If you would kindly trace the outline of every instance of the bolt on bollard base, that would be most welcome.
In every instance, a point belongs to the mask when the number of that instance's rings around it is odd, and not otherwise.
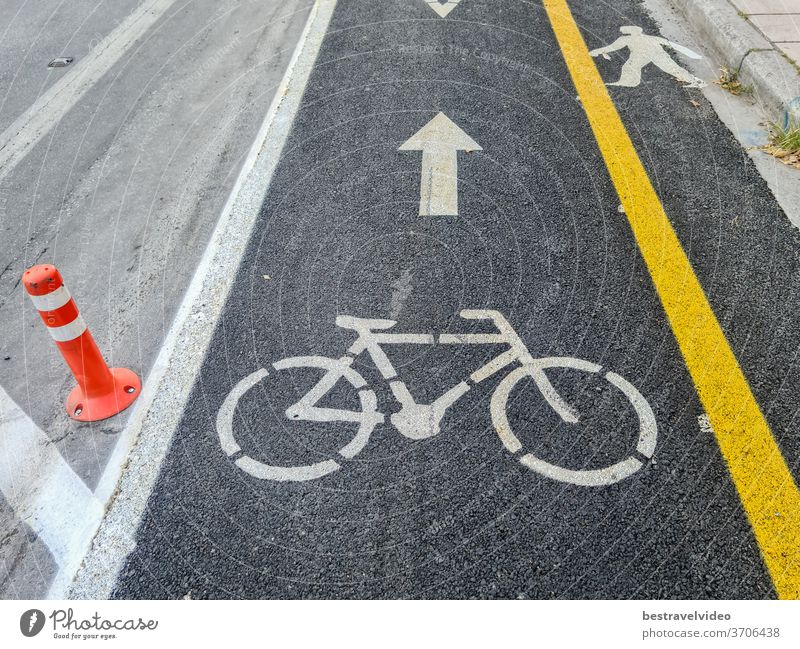
[[[130,406],[138,396],[141,390],[141,383],[139,377],[131,370],[124,368],[109,368],[113,386],[102,394],[89,395],[79,384],[71,391],[66,400],[66,412],[73,419],[84,422],[96,421],[110,418]]]

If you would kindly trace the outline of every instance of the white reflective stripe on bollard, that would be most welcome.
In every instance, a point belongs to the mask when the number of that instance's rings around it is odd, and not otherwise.
[[[86,331],[87,327],[84,321],[79,314],[74,320],[66,325],[58,327],[48,327],[48,330],[55,341],[60,342],[67,342],[79,337],[81,335]]]
[[[46,295],[37,296],[28,294],[37,310],[46,312],[53,311],[67,304],[72,297],[64,285]]]

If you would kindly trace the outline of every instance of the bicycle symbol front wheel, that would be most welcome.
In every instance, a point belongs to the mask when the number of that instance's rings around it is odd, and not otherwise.
[[[620,375],[609,371],[604,374],[603,378],[624,394],[638,416],[639,426],[638,440],[634,454],[605,468],[576,470],[566,468],[548,462],[529,452],[519,456],[520,462],[535,472],[557,481],[583,486],[607,486],[621,481],[638,471],[644,465],[640,457],[650,459],[656,448],[657,428],[654,414],[649,404],[637,389]],[[569,423],[575,423],[577,418],[559,396],[545,375],[544,370],[550,368],[567,368],[598,375],[603,370],[601,366],[584,360],[567,357],[554,357],[536,360],[534,364],[526,364],[509,373],[497,387],[491,399],[491,414],[493,423],[505,448],[515,455],[522,450],[522,444],[512,430],[507,415],[507,407],[510,394],[519,381],[526,377],[532,378],[548,403]]]

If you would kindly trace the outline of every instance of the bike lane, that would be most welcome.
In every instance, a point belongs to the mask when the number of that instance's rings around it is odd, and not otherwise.
[[[615,190],[542,4],[463,0],[442,18],[421,0],[392,3],[339,1],[229,300],[136,537],[138,545],[119,578],[117,597],[772,597],[775,592],[742,506]],[[565,355],[599,364],[632,382],[653,409],[659,433],[655,455],[631,477],[609,486],[587,487],[552,480],[526,467],[502,445],[489,414],[492,394],[510,368],[479,384],[449,409],[440,434],[420,441],[403,437],[387,420],[397,408],[390,390],[366,353],[352,364],[373,390],[387,421],[375,428],[365,448],[349,461],[335,455],[355,435],[355,425],[288,421],[284,412],[320,378],[318,369],[273,370],[271,363],[288,356],[343,356],[356,337],[334,323],[339,315],[397,320],[396,331],[431,334],[492,331],[457,314],[463,309],[495,309],[506,317],[534,358]],[[796,288],[798,239],[763,183],[702,95],[651,66],[640,87],[613,89],[610,95],[791,469],[797,474],[798,442],[791,434],[796,402]],[[629,403],[608,382],[567,369],[548,372],[557,390],[582,418],[566,425],[528,381],[513,392],[506,409],[511,429],[525,448],[551,463],[574,469],[606,467],[634,452],[638,421]],[[504,350],[498,346],[412,345],[384,349],[417,402],[428,403]],[[569,2],[590,48],[611,44],[624,24],[658,33],[638,3],[605,4]],[[273,465],[309,464],[337,457],[341,468],[314,481],[286,482],[258,479],[233,463],[243,454]],[[217,414],[234,386],[262,367],[271,373],[238,401],[233,430],[242,451],[229,458],[217,432]],[[356,392],[341,381],[324,400],[329,407],[358,410]],[[615,80],[624,57],[617,54],[597,65],[607,81]],[[423,152],[426,135],[414,135],[428,126],[450,145]],[[456,186],[429,170],[451,170],[456,155]]]

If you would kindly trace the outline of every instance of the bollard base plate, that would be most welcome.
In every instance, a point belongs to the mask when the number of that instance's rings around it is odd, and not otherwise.
[[[78,385],[70,393],[65,403],[67,413],[72,419],[83,422],[98,421],[112,417],[128,407],[135,401],[141,391],[141,382],[138,376],[131,370],[124,368],[110,368],[114,381],[114,389],[103,396],[87,398]]]

